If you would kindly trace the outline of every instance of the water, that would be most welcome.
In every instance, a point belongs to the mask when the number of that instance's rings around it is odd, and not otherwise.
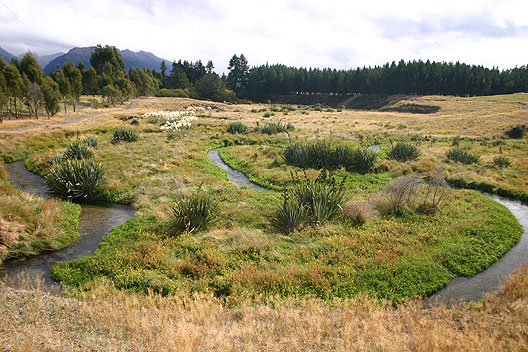
[[[436,292],[427,300],[431,302],[438,301],[447,303],[453,300],[470,301],[477,301],[488,292],[494,291],[500,287],[511,273],[517,268],[522,266],[528,258],[528,206],[519,201],[493,195],[493,199],[507,207],[517,219],[523,227],[523,232],[520,241],[510,250],[487,269],[471,277],[458,277],[450,281],[448,285]]]
[[[63,249],[38,255],[24,260],[13,260],[5,262],[0,268],[0,272],[7,275],[7,282],[9,286],[16,287],[22,286],[26,280],[30,283],[40,277],[48,291],[60,291],[60,286],[53,281],[50,276],[51,267],[61,262],[82,258],[95,252],[102,238],[115,227],[125,222],[134,216],[134,210],[130,206],[101,202],[94,202],[89,204],[81,204],[81,212],[79,230],[80,238]],[[44,178],[29,172],[25,167],[22,160],[4,165],[9,174],[9,178],[13,185],[26,192],[42,197],[48,197],[48,189]]]
[[[243,173],[233,169],[223,162],[223,161],[219,155],[218,150],[219,149],[215,149],[208,152],[207,155],[215,165],[219,166],[227,172],[228,179],[235,184],[239,186],[246,186],[254,190],[263,191],[267,189],[251,182]]]

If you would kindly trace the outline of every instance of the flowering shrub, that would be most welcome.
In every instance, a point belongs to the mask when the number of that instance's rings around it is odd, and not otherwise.
[[[160,130],[175,131],[190,128],[193,121],[197,120],[196,114],[194,110],[188,110],[186,111],[152,111],[147,113],[143,115],[143,118],[156,119],[161,122]]]

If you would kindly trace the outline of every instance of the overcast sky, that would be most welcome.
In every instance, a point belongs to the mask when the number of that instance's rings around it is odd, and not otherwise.
[[[41,55],[64,51],[76,46],[89,46],[101,43],[135,51],[144,50],[166,59],[213,60],[217,72],[225,71],[229,60],[234,53],[244,53],[251,65],[281,63],[294,66],[315,67],[329,67],[341,69],[378,65],[393,61],[416,59],[442,61],[458,61],[490,67],[511,68],[528,63],[528,0],[489,1],[485,0],[397,1],[368,0],[364,1],[304,0],[270,0],[262,1],[240,0],[44,0],[0,0],[0,47],[14,54],[31,51]]]

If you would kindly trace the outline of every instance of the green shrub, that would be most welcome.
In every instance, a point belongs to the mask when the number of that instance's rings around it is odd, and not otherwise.
[[[227,132],[233,134],[245,134],[249,132],[248,129],[248,127],[244,124],[240,122],[233,122],[229,124],[226,129]]]
[[[519,139],[523,137],[526,131],[526,126],[524,125],[518,125],[516,126],[515,126],[506,131],[506,135],[510,138],[515,139]]]
[[[121,142],[121,141],[126,142],[133,142],[137,141],[138,137],[136,131],[130,128],[119,128],[114,131],[113,136],[111,143],[115,144]]]
[[[399,142],[391,148],[388,154],[389,158],[403,162],[410,160],[416,160],[420,155],[420,151],[416,145],[411,144],[404,142]]]
[[[267,112],[263,114],[263,117],[271,117],[272,115],[272,113],[268,112]]]
[[[295,199],[284,197],[281,206],[270,216],[270,223],[273,229],[278,232],[289,233],[302,228],[306,223],[308,219],[308,213],[305,207]]]
[[[283,193],[283,198],[281,206],[271,215],[270,222],[273,228],[280,232],[288,233],[303,227],[305,224],[322,225],[336,217],[340,213],[345,193],[344,184],[345,180],[338,184],[333,177],[328,178],[325,170],[323,170],[318,178],[314,181],[307,179],[304,180],[294,179],[294,185]]]
[[[452,148],[446,152],[446,157],[451,160],[469,165],[470,164],[478,163],[480,158],[479,154],[473,153],[472,153],[464,149],[457,147],[453,147],[455,148]]]
[[[504,156],[500,155],[501,156],[496,156],[494,157],[492,162],[493,164],[494,165],[499,168],[506,168],[510,166],[511,166],[511,160],[508,158]]]
[[[338,145],[333,147],[328,143],[323,141],[313,144],[309,144],[297,143],[291,144],[285,148],[282,155],[287,164],[303,168],[307,168],[335,170],[341,167],[346,167],[347,171],[364,173],[374,169],[377,161],[377,157],[376,152],[366,149],[354,148],[344,145]]]
[[[181,89],[169,89],[163,88],[159,90],[154,94],[158,97],[174,97],[189,98],[189,95],[185,90]]]
[[[50,158],[49,158],[48,162],[50,166],[53,166],[55,164],[57,164],[62,162],[67,159],[65,159],[64,153],[60,154],[60,153],[54,156]]]
[[[270,135],[278,133],[285,132],[292,130],[294,130],[294,128],[293,124],[289,123],[285,124],[281,123],[277,123],[273,122],[274,123],[268,123],[263,127],[259,129],[260,132],[266,134]]]
[[[92,148],[96,148],[98,144],[98,142],[97,138],[90,136],[91,137],[86,137],[83,141],[84,144]]]
[[[64,154],[64,158],[67,159],[87,159],[91,158],[93,154],[90,149],[86,144],[79,142],[72,142],[68,147]]]
[[[213,196],[204,192],[199,189],[196,193],[185,197],[171,207],[172,215],[173,217],[171,225],[172,230],[177,233],[186,232],[196,232],[206,228],[208,226],[215,221],[217,214],[218,203]]]
[[[50,189],[57,195],[70,200],[74,199],[85,198],[91,195],[101,183],[103,179],[104,171],[101,164],[97,164],[92,160],[83,160],[71,159],[54,164],[50,169],[47,179],[47,183]]]

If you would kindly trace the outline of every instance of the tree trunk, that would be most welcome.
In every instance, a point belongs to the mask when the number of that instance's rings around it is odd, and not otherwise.
[[[14,97],[14,101],[15,115],[15,119],[18,119],[18,112],[17,103],[17,99],[18,98]]]

